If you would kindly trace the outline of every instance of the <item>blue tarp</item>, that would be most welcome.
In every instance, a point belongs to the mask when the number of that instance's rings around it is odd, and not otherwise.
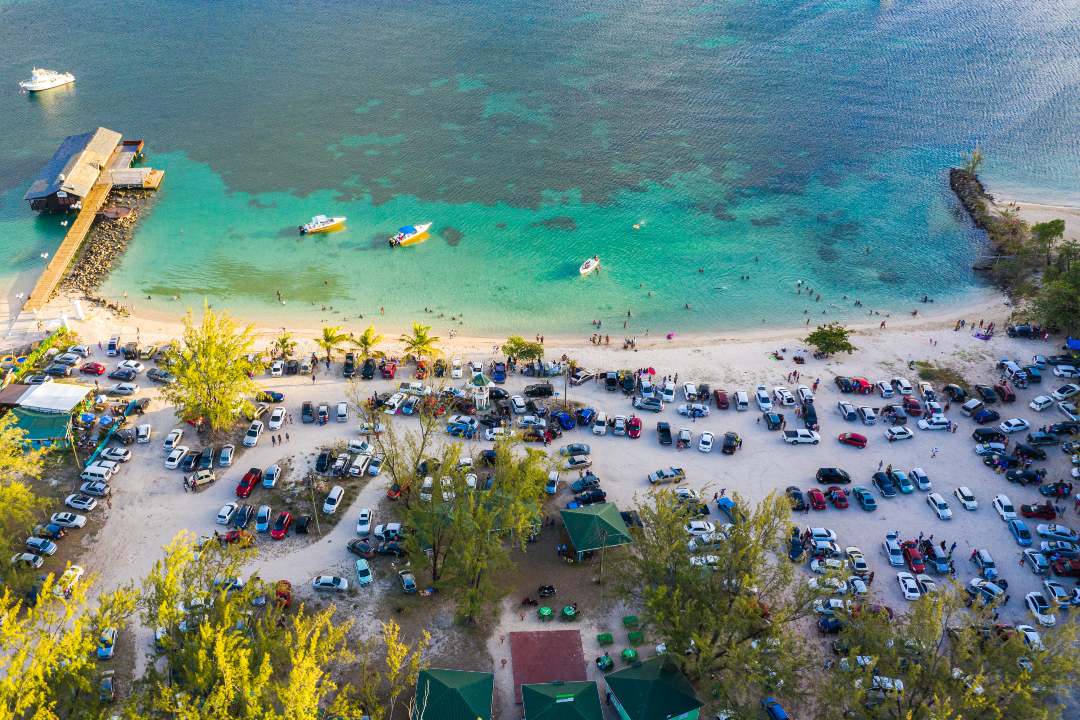
[[[1072,337],[1068,337],[1066,343],[1067,348],[1071,350],[1080,350],[1080,340]]]
[[[408,234],[415,233],[417,229],[413,226],[405,226],[400,228],[399,229],[399,233]]]

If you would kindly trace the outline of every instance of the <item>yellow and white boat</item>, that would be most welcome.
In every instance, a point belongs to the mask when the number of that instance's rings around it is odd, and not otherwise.
[[[408,246],[421,243],[429,239],[429,233],[432,223],[425,223],[414,226],[410,225],[399,228],[398,232],[388,240],[391,247]]]
[[[325,233],[342,228],[346,221],[346,216],[336,216],[332,217],[324,215],[316,215],[307,223],[299,226],[299,230],[301,234]]]

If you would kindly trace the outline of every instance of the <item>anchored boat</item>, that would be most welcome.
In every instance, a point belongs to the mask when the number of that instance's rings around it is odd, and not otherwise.
[[[392,247],[407,246],[421,243],[429,238],[429,230],[433,223],[425,223],[420,225],[412,226],[412,225],[401,227],[396,234],[389,239],[389,243]]]
[[[331,217],[324,215],[316,215],[307,223],[299,226],[299,230],[301,234],[306,234],[323,233],[338,229],[344,226],[346,220],[346,216],[337,216]]]
[[[39,68],[33,68],[31,79],[19,82],[20,88],[28,92],[37,92],[54,88],[69,84],[75,81],[74,75],[70,73],[63,73],[51,70]]]
[[[579,269],[580,275],[584,276],[600,269],[601,262],[597,254],[583,262]]]

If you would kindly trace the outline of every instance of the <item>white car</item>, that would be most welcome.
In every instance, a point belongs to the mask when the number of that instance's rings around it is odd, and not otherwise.
[[[1073,383],[1069,383],[1060,387],[1051,393],[1051,395],[1055,400],[1060,401],[1066,400],[1076,395],[1080,394],[1080,385]]]
[[[111,387],[108,392],[115,395],[124,396],[130,396],[136,394],[140,389],[137,383],[122,382]]]
[[[26,547],[33,552],[39,555],[50,556],[56,553],[57,548],[57,544],[45,538],[33,537],[29,537],[25,542]]]
[[[1029,429],[1030,425],[1025,419],[1019,418],[1011,418],[1000,423],[999,430],[1004,433],[1009,434]]]
[[[235,452],[235,446],[231,444],[227,444],[222,446],[218,459],[218,463],[219,467],[230,467],[233,463]]]
[[[954,490],[954,495],[965,510],[972,511],[977,510],[978,504],[974,495],[968,487],[964,486],[960,486]]]
[[[518,428],[529,428],[533,427],[540,428],[546,428],[547,424],[544,419],[534,415],[525,415],[519,418],[518,423]]]
[[[885,381],[880,381],[875,385],[878,390],[881,397],[884,398],[892,398],[895,394],[894,390],[891,384]]]
[[[837,572],[843,569],[843,564],[840,560],[832,558],[815,558],[811,560],[809,567],[811,571],[817,574],[823,574],[833,572]]]
[[[1073,591],[1057,580],[1048,579],[1043,581],[1043,586],[1046,594],[1049,598],[1053,605],[1059,607],[1065,605],[1070,605],[1073,594]]]
[[[861,421],[865,425],[875,425],[877,418],[877,413],[873,408],[866,406],[860,406],[858,409],[858,415]]]
[[[814,393],[807,385],[799,385],[796,390],[796,394],[800,402],[805,405],[814,403]]]
[[[688,402],[694,402],[697,398],[697,386],[693,383],[688,382],[683,384],[683,391],[684,399]]]
[[[938,592],[938,587],[935,581],[928,575],[924,573],[916,575],[916,581],[920,592],[924,595]]]
[[[132,370],[137,374],[143,372],[145,366],[140,362],[136,360],[124,360],[119,362],[117,367]]]
[[[1080,411],[1075,403],[1069,402],[1059,402],[1057,406],[1060,412],[1066,416],[1070,421],[1080,421]]]
[[[681,404],[677,409],[678,414],[682,416],[695,417],[707,417],[711,414],[710,409],[707,405],[700,403]]]
[[[700,452],[705,453],[711,452],[714,444],[714,434],[705,430],[699,437],[698,448]]]
[[[820,441],[820,435],[816,432],[805,429],[798,429],[794,430],[786,430],[782,432],[783,441],[789,444],[810,444],[817,445]]]
[[[1050,604],[1044,595],[1039,591],[1028,593],[1025,597],[1025,601],[1028,608],[1039,624],[1045,627],[1049,627],[1056,624],[1056,617],[1051,611]]]
[[[187,446],[176,446],[166,457],[164,465],[166,469],[177,469],[185,455],[188,453],[189,449]]]
[[[335,513],[339,506],[344,494],[344,487],[336,485],[331,488],[325,499],[322,509],[324,514],[331,515]]]
[[[251,421],[251,423],[243,439],[243,445],[247,447],[252,447],[256,446],[263,431],[263,423],[258,420]]]
[[[592,427],[592,434],[596,436],[603,436],[607,434],[608,428],[608,419],[606,413],[601,411],[596,414]]]
[[[514,414],[522,415],[526,413],[526,403],[523,397],[519,395],[515,395],[510,398],[511,409]]]
[[[284,408],[279,406],[274,408],[268,421],[267,427],[271,430],[276,430],[281,428],[286,418],[286,412]]]
[[[997,494],[993,500],[992,505],[1003,521],[1006,521],[1017,518],[1017,514],[1011,501],[1005,494]]]
[[[107,482],[100,481],[85,482],[80,485],[80,493],[94,497],[105,497],[111,493],[111,488]]]
[[[357,534],[361,536],[365,536],[369,535],[371,530],[372,510],[369,508],[362,508],[359,512],[356,530]]]
[[[794,397],[790,391],[786,387],[780,386],[773,387],[773,397],[778,404],[782,406],[794,406],[796,402]]]
[[[837,403],[838,411],[844,419],[849,421],[857,418],[858,416],[855,406],[847,401],[842,400]]]
[[[1040,412],[1050,407],[1054,404],[1054,399],[1046,395],[1038,395],[1029,402],[1029,408],[1037,412]]]
[[[50,518],[50,523],[58,525],[64,528],[80,528],[85,526],[87,520],[85,516],[69,512],[56,512]]]
[[[238,509],[237,503],[233,502],[228,502],[220,509],[216,519],[217,524],[224,525],[230,524]]]
[[[91,496],[79,493],[66,496],[64,504],[73,509],[88,512],[96,508],[97,504],[97,500]]]
[[[105,460],[124,463],[129,461],[132,456],[131,451],[125,448],[111,447],[107,447],[101,452],[100,457]]]
[[[140,444],[146,444],[150,442],[152,431],[151,425],[147,424],[139,424],[136,429],[136,442]]]
[[[743,390],[739,390],[734,393],[734,403],[736,411],[746,411],[749,407],[749,400],[747,392]]]
[[[1067,378],[1077,377],[1080,373],[1076,367],[1071,365],[1056,365],[1052,371],[1055,376]]]
[[[928,491],[932,489],[932,483],[928,475],[924,469],[920,467],[915,467],[909,472],[909,476],[919,491]]]
[[[180,442],[184,433],[183,429],[178,428],[169,432],[163,442],[163,450],[167,453],[173,450]]]
[[[837,539],[837,533],[831,529],[822,527],[807,527],[804,532],[809,535],[810,539],[814,541],[830,541],[835,542]]]
[[[952,518],[952,512],[948,504],[942,496],[936,492],[932,492],[927,495],[926,502],[936,514],[939,520],[948,520]]]
[[[612,424],[612,433],[616,436],[626,436],[628,419],[626,416],[618,415],[614,417]]]
[[[1016,625],[1016,629],[1021,635],[1026,645],[1031,648],[1037,650],[1043,649],[1043,645],[1040,634],[1033,626],[1025,625]]]
[[[454,357],[451,362],[451,379],[461,379],[463,376],[462,361],[460,357]]]
[[[926,431],[946,431],[950,429],[951,423],[948,418],[941,414],[936,414],[919,419],[917,423],[919,429]]]
[[[660,391],[661,399],[664,403],[671,403],[675,400],[676,387],[674,382],[670,380],[665,382]]]
[[[887,429],[885,433],[885,438],[890,442],[911,439],[914,435],[912,431],[906,426],[894,426]]]
[[[903,571],[897,573],[897,581],[902,594],[905,600],[912,601],[917,600],[923,595],[920,589],[916,577],[909,572]]]
[[[269,372],[272,377],[282,377],[284,370],[284,362],[281,360],[276,360],[271,363],[269,368]]]
[[[902,396],[911,395],[913,392],[913,388],[910,382],[906,378],[900,377],[896,377],[892,379],[892,385]]]
[[[905,562],[899,538],[896,533],[890,531],[886,536],[882,546],[890,565],[896,567],[901,567],[905,565]]]
[[[337,576],[324,575],[313,578],[312,585],[313,590],[320,591],[347,591],[349,586],[347,579]]]
[[[772,401],[770,399],[765,385],[760,384],[756,387],[755,394],[755,399],[760,411],[765,412],[771,411],[773,407]]]
[[[685,529],[688,534],[692,536],[701,536],[711,534],[716,531],[716,527],[712,522],[701,520],[693,520],[686,524]]]

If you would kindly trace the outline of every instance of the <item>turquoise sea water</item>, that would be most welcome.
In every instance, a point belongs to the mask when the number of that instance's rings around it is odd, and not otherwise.
[[[543,1],[250,3],[246,2],[84,2],[74,19],[69,3],[0,3],[0,121],[5,140],[0,149],[0,284],[33,277],[64,233],[57,218],[34,218],[20,196],[63,136],[102,125],[148,140],[150,164],[167,170],[163,188],[104,292],[167,313],[207,300],[254,319],[361,322],[358,315],[400,325],[434,308],[437,328],[463,314],[463,333],[590,333],[595,317],[617,335],[630,308],[629,332],[723,329],[802,323],[805,316],[858,318],[854,297],[870,308],[907,310],[924,294],[946,301],[977,285],[969,268],[980,246],[948,194],[945,170],[978,141],[988,157],[983,175],[994,191],[1065,204],[1080,201],[1080,2],[701,2]],[[33,64],[71,70],[79,77],[75,88],[27,98],[15,86]],[[415,248],[391,250],[384,241],[400,224],[434,221],[433,239]],[[327,236],[300,239],[294,228],[315,213],[346,214],[349,228]],[[604,260],[600,276],[579,278],[576,266],[595,252]],[[820,303],[792,293],[799,278],[822,294]]]

